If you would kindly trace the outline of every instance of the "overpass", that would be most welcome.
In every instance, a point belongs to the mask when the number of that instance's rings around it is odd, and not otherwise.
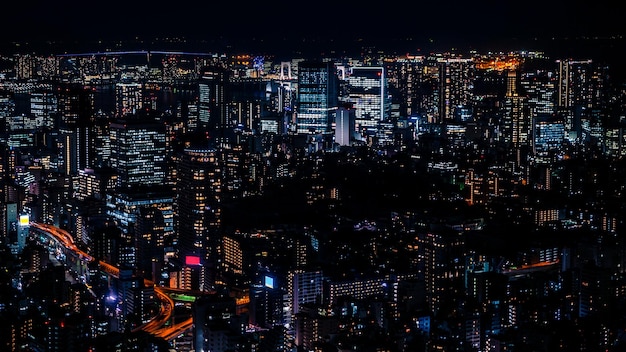
[[[183,290],[157,286],[150,280],[144,278],[144,285],[147,287],[153,286],[155,295],[161,304],[158,314],[151,318],[151,320],[133,329],[132,332],[144,331],[158,337],[171,341],[193,327],[193,319],[189,318],[179,323],[167,327],[166,324],[171,318],[173,314],[175,304],[170,295],[175,292],[180,295],[186,294],[198,295],[199,292]],[[77,247],[73,238],[68,232],[52,225],[34,222],[30,222],[31,229],[34,228],[39,233],[47,236],[58,245],[62,247],[66,252],[77,259],[78,270],[86,271],[89,263],[95,260],[92,256]],[[119,278],[119,268],[99,259],[98,263],[100,270],[115,278]]]

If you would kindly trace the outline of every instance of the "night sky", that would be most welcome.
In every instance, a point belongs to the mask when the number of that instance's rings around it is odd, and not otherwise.
[[[579,2],[557,2],[533,0],[516,2],[508,1],[402,1],[394,0],[375,3],[322,0],[313,2],[285,1],[194,1],[124,1],[116,0],[101,2],[35,0],[13,2],[11,8],[3,11],[0,29],[5,45],[14,45],[14,41],[28,41],[32,43],[53,42],[67,50],[75,50],[69,44],[81,43],[86,49],[99,41],[138,39],[143,46],[155,38],[183,37],[190,42],[205,42],[206,51],[226,47],[238,50],[273,50],[292,49],[339,50],[353,46],[369,45],[402,51],[415,51],[453,47],[482,49],[486,47],[502,50],[520,49],[531,50],[554,46],[548,42],[555,39],[570,41],[560,45],[567,48],[581,45],[573,39],[582,36],[606,36],[626,34],[626,22],[621,18],[623,13],[607,0]],[[623,50],[622,45],[616,45],[616,50]]]

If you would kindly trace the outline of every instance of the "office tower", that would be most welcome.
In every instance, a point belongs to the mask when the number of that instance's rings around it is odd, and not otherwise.
[[[407,116],[422,113],[421,102],[419,98],[422,93],[422,79],[424,68],[424,58],[421,56],[407,56],[401,57],[391,64],[387,66],[390,92],[396,92],[391,94],[394,100],[391,102],[399,104],[399,112],[400,116]]]
[[[355,115],[354,110],[349,106],[341,107],[336,110],[335,121],[335,143],[341,146],[349,146],[354,138],[355,130]]]
[[[196,351],[226,351],[235,349],[237,337],[241,334],[240,329],[237,325],[239,319],[236,314],[236,306],[235,299],[219,292],[217,295],[199,297],[193,304],[193,317],[194,341],[193,345]]]
[[[315,346],[321,342],[323,336],[331,336],[337,333],[339,329],[339,319],[337,316],[321,311],[307,307],[305,308],[307,309],[295,315],[295,338],[294,342],[298,350],[307,351],[315,351]]]
[[[332,62],[322,62],[306,61],[299,64],[298,73],[298,77],[296,117],[296,132],[300,134],[326,134],[331,132],[332,112],[337,108],[338,98],[338,80],[335,68]]]
[[[439,310],[450,298],[450,294],[464,285],[463,281],[464,275],[464,250],[465,242],[462,234],[455,231],[444,229],[431,232],[426,232],[418,234],[418,241],[421,248],[418,253],[422,259],[420,271],[422,272],[425,284],[426,299],[428,309],[436,315]]]
[[[78,84],[62,84],[56,90],[58,98],[58,111],[60,114],[60,120],[67,125],[87,125],[87,123],[91,118],[94,112],[94,92],[88,87]]]
[[[250,323],[260,327],[269,329],[278,325],[282,326],[285,322],[285,318],[283,310],[283,297],[285,292],[282,286],[274,275],[265,274],[261,277],[262,282],[251,286],[250,293]]]
[[[533,133],[532,137],[533,147],[533,152],[536,161],[550,164],[556,160],[556,159],[550,159],[551,154],[555,158],[557,153],[562,150],[562,145],[566,139],[565,129],[565,125],[563,120],[560,116],[552,114],[549,115],[541,114],[533,117]]]
[[[107,222],[99,226],[94,227],[90,244],[91,250],[91,254],[96,260],[100,260],[109,263],[114,264],[118,263],[119,246],[122,239],[121,238],[122,234],[121,229],[111,222]]]
[[[3,199],[4,200],[0,203],[1,207],[0,209],[1,211],[0,220],[2,221],[0,224],[2,226],[0,235],[4,244],[13,243],[16,238],[16,234],[18,218],[17,213],[18,215],[17,203],[11,202],[7,202]]]
[[[8,123],[11,117],[15,115],[15,101],[9,93],[0,93],[0,133],[3,133],[7,131]]]
[[[118,188],[129,188],[139,186],[149,186],[160,185],[164,182],[166,175],[166,144],[165,125],[148,118],[131,117],[126,119],[118,119],[110,124],[110,141],[111,149],[110,166],[118,173],[117,184]]]
[[[241,242],[243,238],[239,236],[229,235],[223,237],[221,247],[221,251],[223,256],[222,265],[222,270],[225,274],[230,273],[237,275],[241,275],[243,272],[243,252],[241,246]]]
[[[130,246],[134,248],[146,241],[159,242],[158,238],[167,239],[173,238],[174,234],[174,228],[173,207],[174,200],[171,192],[158,190],[158,188],[154,188],[150,191],[132,192],[115,192],[106,196],[107,215],[113,219],[122,232],[121,237]],[[149,230],[147,228],[151,223],[154,227]],[[142,232],[137,233],[138,230]]]
[[[215,271],[218,259],[218,247],[220,240],[218,232],[221,220],[222,178],[218,152],[213,149],[189,148],[184,150],[179,159],[178,172],[178,179],[176,187],[177,209],[176,213],[177,217],[176,223],[178,231],[178,245],[181,258],[190,255],[196,255],[201,257],[202,262],[207,264],[201,269],[205,271],[210,270],[211,277],[202,278],[200,289],[208,289],[208,285],[215,281]]]
[[[197,132],[207,133],[216,145],[222,142],[228,129],[232,127],[228,120],[228,104],[230,100],[228,87],[230,75],[229,71],[225,68],[218,66],[205,67],[201,70],[198,82],[198,117]]]
[[[292,313],[294,315],[299,313],[302,306],[308,304],[322,304],[323,280],[323,275],[321,271],[298,271],[290,274],[290,284],[288,287],[288,293],[292,299],[291,301]]]
[[[35,91],[30,94],[30,113],[35,118],[37,127],[43,127],[51,129],[56,126],[56,119],[58,111],[58,100],[56,95],[54,92],[46,90],[41,90],[39,91]]]
[[[471,100],[472,90],[474,79],[475,69],[473,60],[470,58],[458,58],[452,57],[450,58],[438,58],[437,60],[439,71],[439,97],[438,101],[439,121],[444,122],[455,119],[460,111],[459,109],[467,107]]]
[[[228,119],[231,123],[231,126],[241,133],[243,132],[258,131],[261,118],[267,115],[271,112],[277,113],[278,109],[272,105],[277,93],[281,90],[279,85],[265,79],[238,78],[231,81],[229,85],[230,97],[228,113],[229,115]]]
[[[528,97],[528,103],[530,107],[536,115],[546,115],[556,113],[557,109],[557,94],[558,80],[556,72],[550,66],[542,65],[532,69],[531,68],[521,71],[520,76],[520,85]]]
[[[605,155],[616,158],[620,158],[626,155],[626,123],[623,121],[611,121],[603,124],[604,136],[603,140],[604,150]]]
[[[165,250],[166,245],[172,245],[174,233],[173,228],[173,209],[163,210],[166,208],[142,207],[138,209],[134,230],[136,247],[137,267],[139,272],[143,277],[150,278],[154,282],[161,280],[161,270],[164,266]]]
[[[87,168],[78,171],[76,178],[74,180],[74,193],[73,195],[77,200],[82,201],[90,199],[94,199],[101,200],[105,198],[106,185],[108,182],[111,175],[107,174],[106,170],[94,169]]]
[[[92,128],[93,128],[92,138],[93,138],[91,142],[93,146],[93,154],[89,159],[93,167],[102,167],[108,165],[111,155],[110,132],[110,123],[106,115],[102,114],[96,114]]]
[[[60,86],[57,90],[58,97],[59,125],[58,144],[61,152],[58,158],[62,161],[63,167],[61,168],[67,175],[75,175],[80,170],[85,168],[94,166],[94,159],[96,155],[94,152],[94,132],[92,120],[93,113],[94,95],[91,90],[80,85],[67,84]]]
[[[17,54],[16,57],[16,78],[19,80],[25,80],[29,79],[34,78],[34,73],[36,64],[34,55],[29,54]]]
[[[348,94],[347,101],[352,104],[355,111],[355,125],[358,131],[363,135],[376,133],[379,122],[383,121],[389,118],[390,108],[390,102],[388,96],[388,86],[384,67],[374,66],[360,66],[351,68],[349,76],[347,78],[348,88]]]
[[[597,64],[590,60],[579,60],[568,59],[564,60],[555,60],[558,65],[557,78],[557,108],[565,115],[565,126],[568,139],[574,142],[577,138],[581,138],[581,119],[591,119],[594,109],[605,107],[608,99],[607,91],[609,74],[607,66]]]
[[[129,115],[136,115],[143,107],[142,84],[133,82],[129,83],[121,82],[115,84],[115,109],[116,117],[123,118]]]
[[[526,96],[518,94],[517,75],[517,71],[509,71],[507,75],[507,89],[503,106],[502,127],[502,139],[512,154],[515,161],[516,166],[522,165],[525,161],[525,157],[531,144],[532,116],[528,105]]]
[[[558,66],[558,80],[557,103],[559,107],[573,107],[577,105],[587,107],[591,102],[589,86],[589,79],[592,68],[592,60],[570,60],[557,60]]]

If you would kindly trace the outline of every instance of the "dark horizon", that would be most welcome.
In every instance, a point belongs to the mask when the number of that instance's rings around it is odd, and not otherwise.
[[[113,44],[124,46],[123,50],[162,50],[290,55],[301,53],[305,55],[358,54],[365,48],[399,54],[418,54],[455,49],[461,51],[545,51],[548,55],[575,56],[582,54],[611,58],[625,54],[626,26],[612,3],[602,0],[569,6],[543,1],[530,0],[522,3],[488,2],[474,3],[452,0],[444,2],[425,2],[408,5],[397,0],[375,5],[340,4],[324,0],[299,8],[286,1],[268,3],[253,1],[202,3],[181,1],[171,4],[156,4],[139,0],[134,2],[111,1],[97,7],[85,8],[83,4],[73,0],[60,3],[40,2],[34,4],[18,3],[8,12],[0,25],[0,49],[4,51],[36,52],[46,54],[114,49]],[[176,41],[171,38],[182,38],[184,42]]]
[[[215,38],[208,38],[177,36],[150,36],[121,39],[113,38],[108,40],[96,39],[68,40],[18,40],[1,42],[0,50],[3,55],[24,54],[50,55],[111,52],[128,50],[133,51],[163,51],[226,54],[247,54],[273,57],[278,60],[287,60],[298,57],[308,58],[360,56],[365,53],[382,53],[390,55],[425,55],[438,52],[456,52],[462,56],[474,51],[479,53],[532,51],[543,52],[549,59],[590,59],[607,64],[618,80],[626,81],[626,68],[621,59],[626,55],[626,36],[621,35],[561,37],[516,37],[484,38],[469,34],[449,37],[441,36],[437,39],[433,38],[404,38],[398,37],[380,38],[375,36],[365,37],[337,37],[318,35],[300,36],[295,33],[289,36],[264,36],[245,38],[236,36]]]

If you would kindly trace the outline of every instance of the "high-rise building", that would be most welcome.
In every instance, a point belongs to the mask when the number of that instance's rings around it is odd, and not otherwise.
[[[461,233],[454,231],[442,230],[434,232],[427,232],[419,234],[419,241],[421,249],[422,262],[423,268],[421,268],[425,284],[427,306],[429,310],[437,314],[442,304],[446,301],[449,294],[463,285],[464,273],[464,255],[463,251],[465,246],[464,239]]]
[[[528,97],[528,103],[535,114],[540,115],[552,114],[556,112],[557,102],[557,76],[555,72],[548,67],[542,67],[531,70],[525,70],[520,73],[520,84],[524,91]]]
[[[140,240],[136,237],[142,235],[134,233],[137,229],[145,231],[146,224],[153,220],[153,224],[159,228],[162,228],[162,233],[154,234],[150,234],[151,237],[171,238],[174,233],[173,204],[173,196],[168,191],[157,191],[147,192],[123,193],[119,192],[107,195],[106,203],[107,207],[107,214],[114,220],[116,224],[122,231],[122,239],[127,241],[134,246]],[[150,213],[152,220],[144,218],[141,215],[147,215],[148,210],[144,209],[151,209],[159,212],[158,217],[154,213]]]
[[[353,106],[355,110],[355,123],[356,127],[362,134],[375,133],[379,122],[389,118],[390,106],[390,102],[388,98],[388,88],[385,69],[381,66],[359,66],[351,68],[350,74],[347,78],[348,86],[348,95],[347,99]]]
[[[218,152],[214,149],[188,148],[180,156],[178,168],[178,179],[176,187],[177,195],[176,223],[178,231],[178,240],[179,252],[181,256],[194,255],[199,256],[205,264],[203,270],[211,270],[212,278],[206,277],[201,281],[201,287],[206,282],[215,281],[215,266],[218,260],[218,248],[220,240],[217,230],[219,229],[221,218],[222,178]]]
[[[92,125],[94,94],[91,90],[79,85],[63,85],[57,89],[58,99],[58,109],[60,117],[58,123],[59,129],[57,145],[59,146],[61,154],[59,157],[63,164],[61,169],[68,175],[76,175],[78,171],[88,167],[93,167],[96,156],[94,149],[94,131]]]
[[[229,100],[228,86],[229,78],[229,71],[225,68],[218,66],[204,67],[200,74],[198,86],[198,122],[197,126],[198,132],[208,132],[209,136],[215,140],[215,143],[220,143],[229,126],[228,113],[227,109]]]
[[[457,115],[460,109],[466,108],[469,104],[471,100],[471,94],[474,78],[474,61],[470,58],[438,58],[439,76],[439,82],[440,86],[439,91],[438,108],[440,120],[442,122],[454,119]]]
[[[544,114],[534,117],[533,122],[533,135],[532,139],[533,145],[533,153],[538,161],[550,162],[548,158],[550,152],[555,152],[560,151],[565,140],[565,128],[563,119],[557,115],[542,115]]]
[[[110,137],[111,149],[110,166],[118,173],[118,188],[129,188],[135,186],[161,185],[164,181],[166,176],[166,137],[164,124],[151,120],[139,118],[129,118],[122,120],[116,120],[110,124]]]
[[[338,80],[335,68],[333,62],[322,62],[306,61],[299,64],[297,93],[296,122],[296,132],[300,134],[325,134],[331,132],[332,112],[337,108],[338,98]]]
[[[394,63],[388,66],[388,77],[390,92],[396,92],[391,94],[394,103],[398,102],[400,116],[408,116],[423,112],[422,111],[419,97],[421,93],[421,88],[424,65],[422,56],[409,56],[396,59]]]
[[[341,107],[336,110],[335,121],[335,142],[340,146],[349,146],[354,138],[355,130],[355,119],[354,110],[350,107]]]
[[[133,115],[143,108],[142,85],[139,83],[132,82],[130,83],[120,82],[115,84],[115,100],[116,116],[122,118],[128,115]]]
[[[306,304],[321,304],[323,288],[323,273],[320,271],[308,271],[306,272],[302,271],[293,273],[290,277],[289,293],[292,298],[292,311],[294,315],[299,313],[302,306]]]
[[[58,100],[56,95],[54,92],[46,90],[42,90],[40,91],[32,92],[30,96],[30,114],[36,119],[37,127],[44,127],[51,128],[55,127],[56,118],[58,110]]]
[[[577,138],[581,138],[581,119],[590,118],[593,110],[601,107],[605,104],[607,99],[606,88],[608,85],[608,68],[604,65],[599,65],[590,60],[578,60],[569,59],[565,60],[557,60],[558,67],[557,76],[557,107],[565,115],[565,127],[568,139],[575,141]]]
[[[502,141],[509,147],[517,166],[523,164],[525,153],[529,152],[531,144],[532,120],[531,112],[527,101],[527,97],[518,93],[517,72],[513,70],[508,72],[507,81],[507,89],[504,104],[504,114],[502,118]]]

